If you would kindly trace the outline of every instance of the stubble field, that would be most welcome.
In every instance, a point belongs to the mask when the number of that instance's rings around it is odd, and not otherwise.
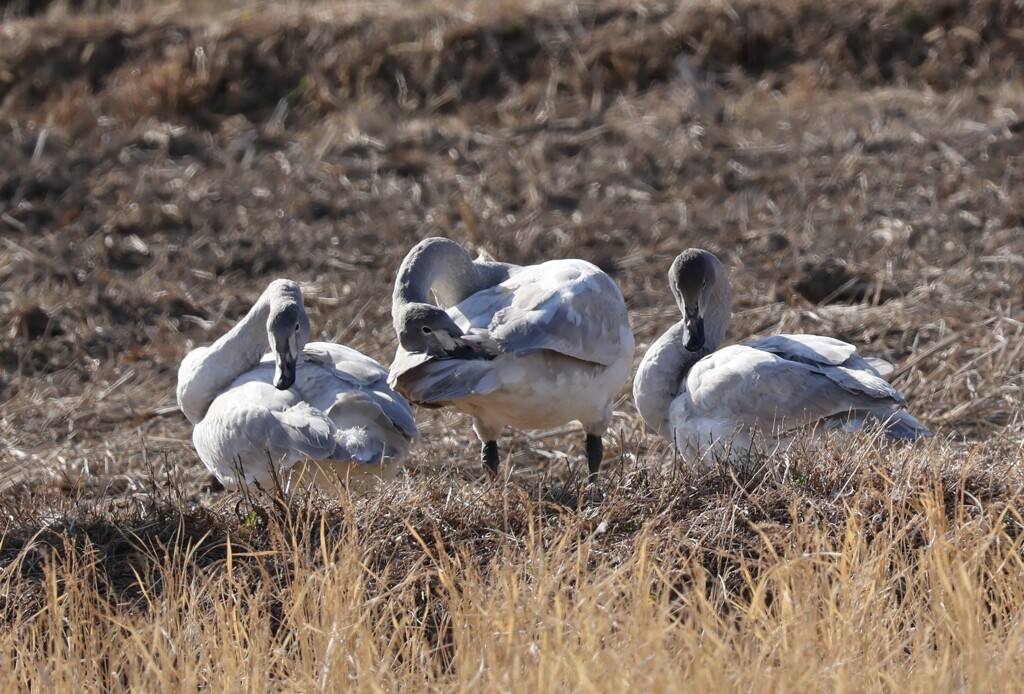
[[[0,689],[219,689],[260,691],[478,689],[611,691],[625,688],[1011,690],[1024,670],[1024,505],[1024,312],[1024,12],[1010,1],[819,3],[791,0],[659,4],[463,3],[200,4],[7,3],[0,14]],[[609,271],[626,295],[640,356],[678,316],[664,279],[673,255],[692,245],[714,250],[729,268],[737,300],[731,340],[788,331],[834,335],[898,365],[893,380],[937,437],[915,446],[884,447],[868,439],[809,441],[752,469],[698,475],[643,427],[625,390],[606,442],[602,497],[577,494],[584,442],[576,426],[503,436],[503,480],[484,480],[467,417],[418,409],[421,432],[407,475],[375,495],[272,498],[223,492],[201,465],[173,397],[177,365],[188,350],[222,335],[276,276],[302,282],[316,338],[343,342],[387,364],[395,352],[389,301],[394,271],[411,244],[438,233],[512,263],[581,256]]]

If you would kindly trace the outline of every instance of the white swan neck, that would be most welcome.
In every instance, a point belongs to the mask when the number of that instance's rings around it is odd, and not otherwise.
[[[223,392],[239,376],[256,366],[269,348],[267,322],[272,303],[265,292],[245,316],[224,335],[209,346],[196,349],[186,355],[179,369],[177,395],[179,406],[189,420],[195,424],[202,420],[214,399]]]
[[[705,350],[690,352],[683,347],[686,337],[685,321],[680,321],[662,335],[648,350],[640,364],[634,382],[633,394],[637,409],[645,423],[661,436],[670,438],[669,411],[673,400],[684,390],[686,378],[694,364],[709,353]]]
[[[671,439],[672,435],[668,414],[672,403],[685,388],[685,381],[690,371],[699,360],[718,349],[723,342],[731,319],[732,295],[730,284],[724,268],[715,256],[711,255],[716,277],[716,281],[701,312],[704,321],[705,339],[703,348],[696,352],[687,351],[684,346],[687,337],[685,321],[680,321],[662,335],[649,349],[639,367],[634,383],[634,399],[638,410],[645,422],[661,436]],[[685,306],[680,302],[680,311],[685,314]],[[681,296],[681,292],[674,292],[677,296]]]
[[[393,297],[392,314],[396,320],[402,307],[411,303],[431,303],[431,292],[442,308],[449,308],[482,289],[492,286],[507,278],[513,266],[508,264],[473,260],[462,246],[446,238],[436,237],[423,240],[407,254],[397,274]]]

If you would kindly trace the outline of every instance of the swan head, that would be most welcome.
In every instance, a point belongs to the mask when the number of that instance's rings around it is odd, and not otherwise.
[[[712,254],[704,250],[691,248],[678,255],[669,270],[669,283],[674,296],[683,314],[686,326],[687,338],[684,344],[685,349],[691,352],[700,351],[705,345],[706,339],[704,321],[704,314],[708,307],[711,295],[719,278],[715,268],[719,265]]]
[[[436,357],[451,356],[465,346],[463,338],[464,333],[446,312],[435,306],[423,303],[410,303],[405,306],[397,316],[396,324],[399,341],[403,349],[412,353],[421,353]]]
[[[298,301],[286,300],[272,302],[267,324],[267,330],[271,351],[274,355],[275,365],[274,386],[280,390],[286,390],[294,384],[296,377],[296,367],[298,358],[309,339],[311,330],[309,321],[300,297]]]

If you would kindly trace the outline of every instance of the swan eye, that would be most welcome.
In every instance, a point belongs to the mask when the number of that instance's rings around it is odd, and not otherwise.
[[[428,326],[423,326],[422,329],[422,333],[425,334],[431,334],[432,332],[431,328],[427,327]]]
[[[300,325],[298,324],[297,323],[295,327],[295,331],[297,334],[300,330]]]

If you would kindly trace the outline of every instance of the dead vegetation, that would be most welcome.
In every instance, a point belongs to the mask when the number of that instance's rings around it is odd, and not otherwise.
[[[215,508],[185,506],[162,494],[94,506],[4,502],[10,525],[2,548],[2,683],[10,691],[41,679],[57,689],[91,690],[184,687],[307,690],[402,688],[457,690],[474,687],[607,690],[640,683],[671,690],[682,680],[717,689],[802,686],[826,690],[855,681],[864,689],[998,688],[1020,669],[1021,481],[1007,476],[1001,464],[1020,450],[993,444],[962,449],[939,443],[884,453],[865,443],[832,442],[795,454],[785,467],[773,463],[737,473],[721,469],[699,478],[682,469],[663,477],[648,463],[621,471],[602,503],[568,506],[546,499],[550,485],[438,484],[438,477],[404,481],[369,499],[296,499],[284,508],[264,497]]]
[[[1004,688],[1018,672],[1022,594],[1020,541],[1024,266],[1022,12],[1012,1],[823,3],[771,0],[675,5],[477,4],[466,11],[435,1],[403,9],[386,2],[158,11],[145,5],[9,3],[0,30],[0,518],[0,677],[4,687],[314,689],[428,686],[606,690],[644,682],[659,690],[684,680],[712,687]],[[273,276],[302,281],[318,338],[348,343],[387,364],[394,351],[387,299],[394,270],[410,244],[439,233],[516,262],[571,255],[590,259],[612,273],[627,297],[640,351],[677,317],[663,280],[672,256],[688,246],[708,246],[729,266],[738,300],[732,339],[792,330],[836,335],[898,364],[895,378],[917,415],[941,436],[919,450],[875,449],[870,442],[827,442],[756,469],[696,478],[643,428],[624,397],[607,445],[605,499],[578,494],[571,472],[583,457],[573,428],[512,434],[510,481],[492,487],[477,481],[476,440],[460,415],[419,411],[423,432],[410,476],[373,499],[292,499],[287,506],[220,493],[199,464],[172,396],[177,364],[191,346],[209,342],[242,314]]]

